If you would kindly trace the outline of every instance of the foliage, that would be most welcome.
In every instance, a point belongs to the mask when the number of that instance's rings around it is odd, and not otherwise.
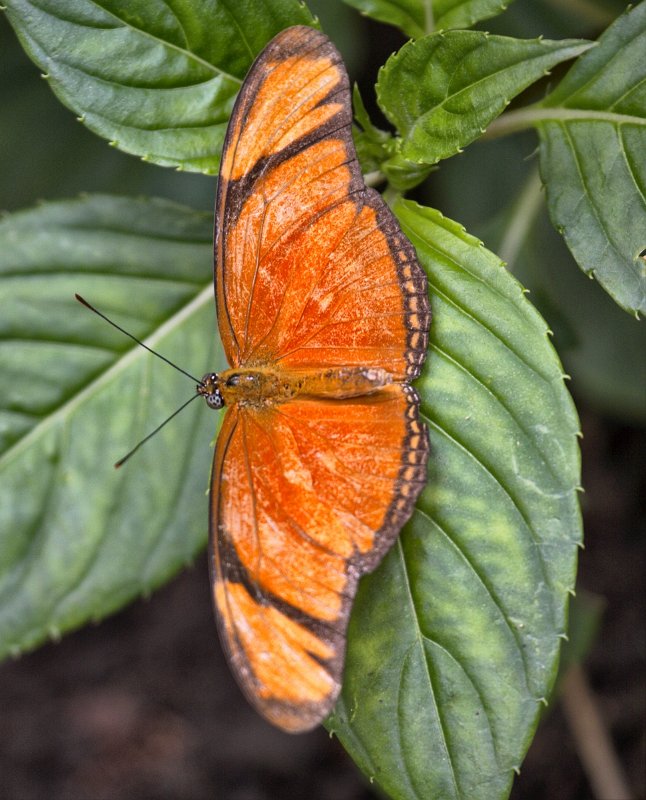
[[[644,199],[645,100],[643,84],[646,2],[620,16],[599,41],[520,39],[465,30],[438,31],[472,24],[502,11],[504,3],[468,0],[432,4],[419,0],[348,0],[348,4],[415,37],[386,62],[377,81],[377,101],[395,132],[377,129],[355,91],[358,150],[365,170],[388,179],[387,195],[428,274],[434,318],[428,360],[417,386],[433,444],[429,481],[411,521],[381,567],[362,582],[351,624],[343,695],[328,723],[360,767],[392,797],[504,798],[526,750],[555,677],[580,540],[578,422],[547,327],[514,277],[477,239],[438,212],[397,196],[427,178],[433,166],[478,141],[534,127],[539,131],[541,169],[552,219],[579,263],[626,309],[643,311],[646,210]],[[168,201],[97,194],[10,214],[0,221],[0,475],[0,653],[17,653],[116,609],[167,580],[203,546],[206,532],[206,496],[215,417],[199,403],[191,405],[123,470],[113,471],[113,461],[189,396],[188,383],[73,304],[73,292],[81,293],[150,345],[197,375],[222,365],[211,305],[211,215]],[[157,2],[102,0],[8,0],[7,18],[54,92],[89,129],[121,150],[155,164],[210,175],[217,173],[221,143],[236,92],[252,60],[274,34],[289,24],[318,24],[298,0]],[[523,196],[498,219],[500,250],[512,262],[521,250],[510,245],[520,228],[527,245],[536,216]],[[542,101],[519,104],[545,72],[579,55],[573,67]],[[466,179],[456,186],[466,204],[475,190],[487,198],[488,187]],[[541,250],[523,262],[541,265]]]

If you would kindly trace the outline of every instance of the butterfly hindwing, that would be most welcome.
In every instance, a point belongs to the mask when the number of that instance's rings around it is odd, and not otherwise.
[[[268,719],[285,730],[300,731],[313,727],[330,712],[340,689],[349,612],[359,576],[374,566],[392,544],[425,479],[428,440],[417,414],[416,392],[406,385],[392,385],[368,398],[327,401],[300,399],[269,408],[234,408],[228,411],[218,441],[213,472],[211,530],[214,596],[222,638],[238,679],[250,702]]]

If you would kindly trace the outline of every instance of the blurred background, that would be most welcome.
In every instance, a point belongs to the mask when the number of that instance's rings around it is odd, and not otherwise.
[[[378,796],[357,771],[339,744],[322,729],[298,738],[279,733],[258,718],[241,697],[221,654],[212,617],[205,555],[167,587],[96,626],[86,628],[0,667],[0,797],[10,800],[119,800],[127,798],[258,800],[265,798],[312,798],[316,800],[367,800]],[[646,351],[643,325],[618,308],[596,284],[582,275],[540,208],[523,246],[504,255],[555,333],[554,342],[571,377],[571,389],[581,416],[585,536],[568,664],[582,656],[589,693],[634,798],[646,797],[646,651],[643,512],[646,403]],[[212,209],[215,185],[213,179],[158,168],[121,153],[89,132],[55,99],[0,14],[0,211],[28,208],[40,200],[72,197],[82,191],[161,196],[201,209]],[[460,222],[494,251],[506,248],[505,224],[535,177],[537,137],[532,132],[502,140],[477,143],[443,164],[414,196]],[[572,731],[562,702],[553,698],[511,794],[515,800],[581,800],[597,797],[576,750],[582,745]],[[405,41],[395,30],[366,20],[337,0],[308,2],[340,49],[377,125],[387,126],[374,104],[376,69]],[[581,37],[594,39],[626,5],[620,2],[517,0],[505,14],[478,27],[512,36]],[[541,98],[547,88],[535,87],[520,102]]]

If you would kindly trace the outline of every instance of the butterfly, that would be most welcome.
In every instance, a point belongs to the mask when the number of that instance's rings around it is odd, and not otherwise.
[[[219,331],[230,370],[205,375],[197,389],[210,407],[226,409],[215,447],[210,493],[210,565],[218,629],[234,675],[251,704],[270,722],[289,733],[309,730],[328,716],[340,691],[350,611],[360,576],[376,567],[395,540],[424,485],[429,448],[427,431],[419,418],[419,398],[408,382],[419,375],[427,347],[430,316],[426,279],[412,248],[379,193],[364,184],[351,135],[352,114],[348,78],[339,53],[326,35],[299,25],[277,35],[256,59],[238,94],[224,143],[216,198],[214,283]]]

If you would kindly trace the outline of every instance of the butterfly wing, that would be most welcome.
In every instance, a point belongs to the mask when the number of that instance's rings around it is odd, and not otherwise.
[[[211,551],[214,597],[221,637],[244,693],[259,712],[274,724],[290,732],[309,730],[327,716],[340,690],[349,612],[359,576],[374,567],[395,539],[425,481],[428,444],[426,431],[417,418],[417,398],[413,388],[396,383],[369,397],[329,401],[299,398],[282,405],[262,408],[234,407],[227,412],[216,448],[211,497]]]
[[[223,150],[216,208],[216,301],[220,331],[227,359],[233,367],[269,364],[287,367],[382,367],[398,381],[416,378],[425,355],[430,317],[425,278],[412,249],[380,195],[364,185],[352,140],[349,82],[339,54],[326,37],[310,28],[296,27],[279,34],[256,60],[237,98]],[[236,405],[228,410],[218,439],[211,491],[211,544],[214,596],[221,637],[235,674],[250,702],[269,720],[286,731],[305,731],[320,722],[332,708],[341,684],[348,616],[359,576],[377,565],[408,517],[425,480],[428,449],[427,432],[418,420],[418,401],[413,388],[395,382],[368,396],[330,400],[298,397],[284,404],[259,407]]]
[[[425,278],[411,246],[378,193],[365,187],[351,137],[351,106],[348,78],[339,53],[324,35],[308,27],[294,27],[280,33],[256,60],[240,92],[230,122],[223,151],[216,207],[216,297],[220,334],[231,366],[277,363],[292,367],[377,366],[388,370],[397,380],[416,378],[426,351],[430,317]]]

